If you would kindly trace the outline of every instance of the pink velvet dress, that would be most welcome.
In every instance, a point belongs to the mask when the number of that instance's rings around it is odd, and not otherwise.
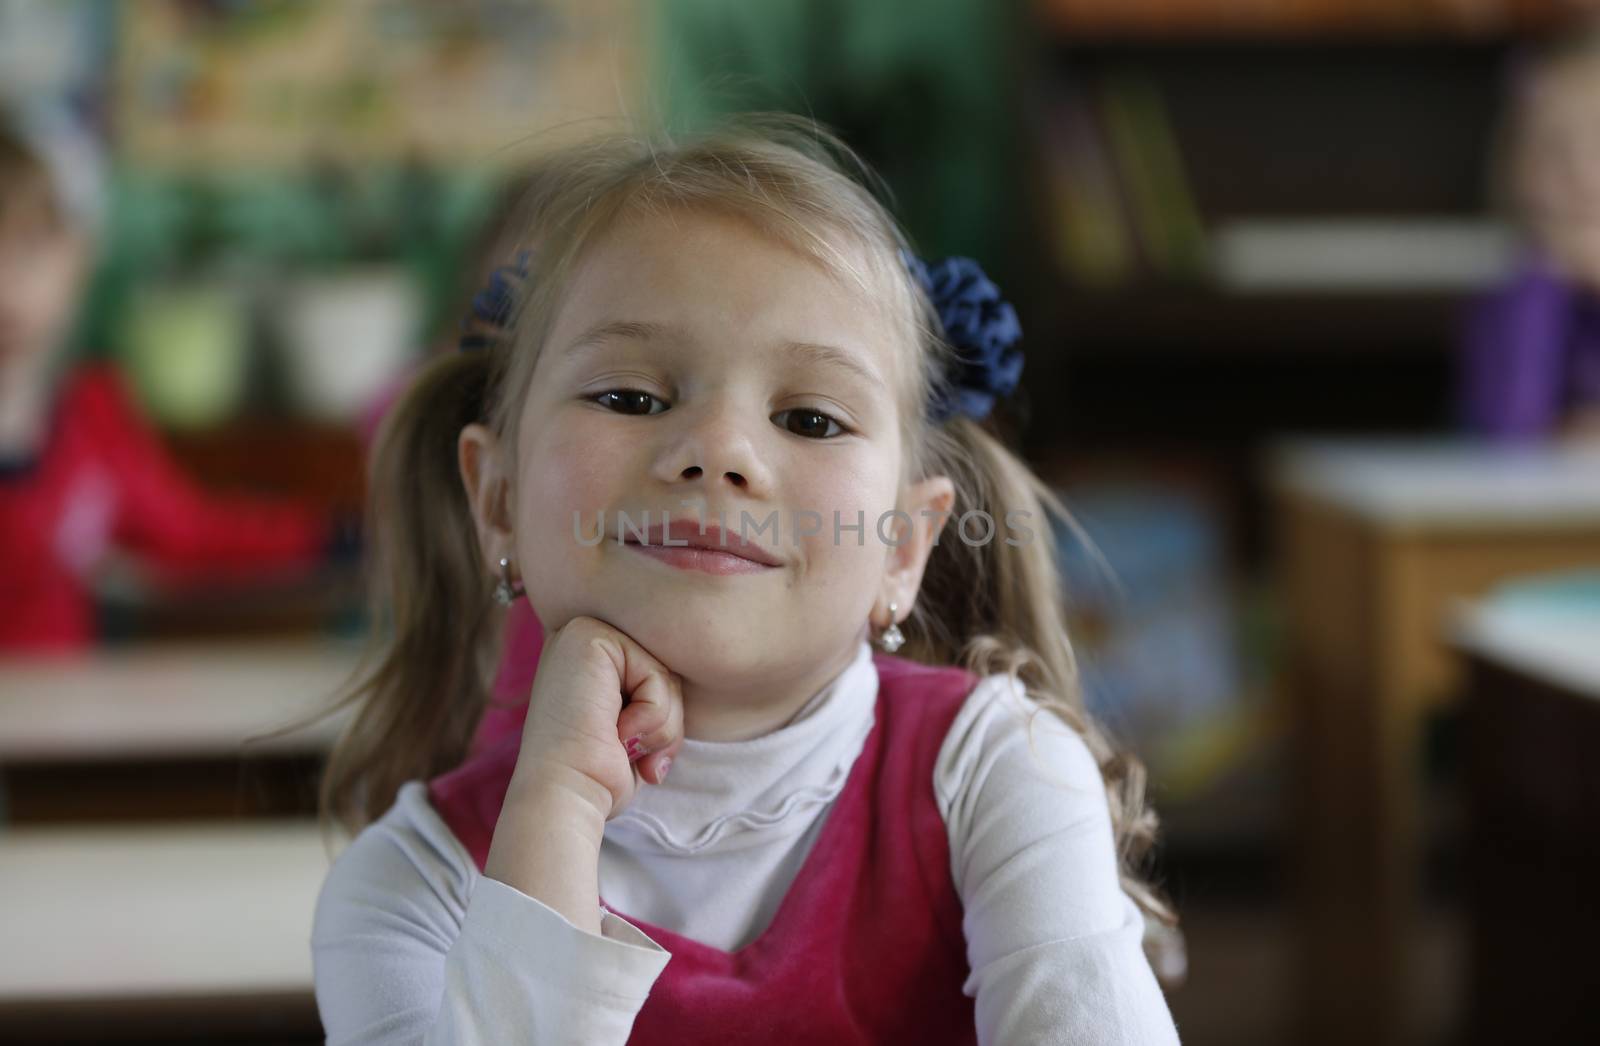
[[[748,945],[730,953],[605,907],[632,923],[672,955],[636,1018],[630,1044],[717,1042],[721,1046],[769,1046],[773,1043],[874,1043],[975,1044],[974,1000],[961,991],[969,972],[962,926],[962,907],[952,880],[947,832],[932,789],[934,763],[951,724],[978,678],[959,668],[935,668],[876,652],[879,687],[873,727],[823,828],[768,927]],[[508,647],[496,684],[496,694],[521,694],[525,703],[491,709],[465,764],[429,782],[429,800],[481,870],[516,761],[539,640],[537,619],[525,608],[508,621]]]

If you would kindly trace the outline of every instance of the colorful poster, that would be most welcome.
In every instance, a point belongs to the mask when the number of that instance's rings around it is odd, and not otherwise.
[[[142,168],[293,166],[308,162],[406,158],[493,165],[513,162],[594,123],[632,111],[641,61],[633,0],[351,0],[339,3],[152,0],[124,6],[117,67],[118,152]]]

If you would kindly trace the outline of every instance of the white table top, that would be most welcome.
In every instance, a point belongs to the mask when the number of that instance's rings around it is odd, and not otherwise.
[[[0,836],[0,1003],[218,996],[242,997],[312,991],[312,969],[309,942],[315,902],[331,860],[318,826],[310,821],[258,821],[189,825],[19,828]],[[329,840],[336,853],[342,835]]]
[[[1271,453],[1270,474],[1279,491],[1315,498],[1385,526],[1461,530],[1511,526],[1600,528],[1600,446],[1560,444],[1501,444],[1469,439],[1374,439],[1352,440],[1296,438],[1283,441]]]
[[[1566,575],[1542,593],[1538,588],[1526,585],[1505,589],[1497,596],[1458,603],[1446,629],[1455,646],[1573,693],[1600,701],[1600,570],[1588,573]]]
[[[348,716],[344,714],[282,738],[245,743],[327,705],[357,665],[360,645],[346,640],[315,640],[154,644],[97,650],[82,655],[0,659],[0,763],[53,760],[139,759],[234,756],[249,753],[329,747]]]

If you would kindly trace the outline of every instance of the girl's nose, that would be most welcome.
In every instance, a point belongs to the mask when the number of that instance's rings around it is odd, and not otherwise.
[[[669,484],[698,480],[713,485],[725,482],[751,498],[765,498],[770,491],[769,473],[761,458],[757,437],[750,429],[756,422],[740,415],[736,406],[706,406],[701,409],[683,409],[685,418],[672,434],[658,457],[654,473],[657,479]],[[761,424],[772,424],[762,418]]]

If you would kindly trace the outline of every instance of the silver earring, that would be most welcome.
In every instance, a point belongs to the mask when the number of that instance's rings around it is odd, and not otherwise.
[[[496,602],[503,607],[510,607],[515,599],[524,594],[524,587],[520,581],[513,581],[511,577],[511,567],[509,557],[500,557],[499,562],[501,576],[494,589],[493,595]]]
[[[877,639],[881,648],[887,653],[893,654],[903,645],[905,638],[895,619],[897,604],[892,601],[889,605],[890,623]]]

